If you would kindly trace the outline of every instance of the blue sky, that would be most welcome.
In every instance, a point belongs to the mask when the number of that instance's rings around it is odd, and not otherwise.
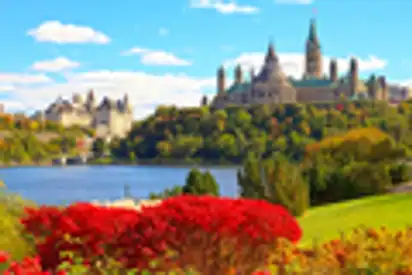
[[[228,67],[228,78],[232,76],[231,65],[241,63],[246,68],[250,66],[259,67],[269,39],[273,39],[286,73],[297,77],[301,76],[303,65],[302,57],[310,20],[316,10],[319,36],[325,57],[325,66],[330,57],[338,57],[341,74],[347,70],[347,58],[354,56],[359,58],[362,76],[366,77],[372,73],[386,75],[390,80],[404,84],[412,83],[412,64],[411,39],[406,34],[410,32],[409,14],[412,9],[412,1],[394,0],[346,0],[239,0],[233,1],[201,0],[99,0],[35,0],[0,0],[0,29],[3,38],[0,44],[1,59],[0,66],[0,102],[4,102],[9,111],[30,111],[44,107],[58,96],[70,97],[73,92],[84,93],[93,88],[99,96],[107,95],[116,98],[128,92],[135,107],[136,117],[145,116],[158,104],[197,105],[203,93],[213,94],[215,87],[215,70],[221,63]]]

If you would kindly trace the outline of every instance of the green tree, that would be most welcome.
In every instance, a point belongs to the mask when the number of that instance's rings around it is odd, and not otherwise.
[[[98,157],[102,157],[107,151],[107,144],[104,139],[100,138],[97,138],[93,143],[92,148],[92,152]]]
[[[191,169],[185,183],[183,187],[183,193],[187,194],[198,195],[219,195],[219,189],[217,184],[213,176],[209,172],[203,173],[198,169]]]

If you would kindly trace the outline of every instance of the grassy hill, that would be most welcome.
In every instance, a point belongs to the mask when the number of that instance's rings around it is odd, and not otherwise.
[[[304,216],[299,219],[299,222],[302,227],[304,233],[301,245],[310,245],[314,239],[321,241],[328,240],[339,237],[341,231],[345,232],[349,232],[354,228],[363,225],[370,227],[378,228],[383,225],[393,230],[400,229],[412,224],[412,194],[408,193],[402,194],[394,194],[367,198],[312,208]]]

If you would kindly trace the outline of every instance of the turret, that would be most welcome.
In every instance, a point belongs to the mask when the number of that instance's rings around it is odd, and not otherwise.
[[[270,61],[275,61],[277,60],[277,56],[276,56],[274,44],[271,41],[268,46],[267,54],[266,55],[265,59],[266,63]]]
[[[240,65],[238,65],[237,67],[236,65],[235,72],[235,83],[237,84],[241,84],[243,81],[243,73],[242,69]]]
[[[87,96],[86,103],[88,109],[90,110],[94,109],[96,104],[95,99],[94,91],[92,90],[90,90]]]
[[[380,100],[380,96],[379,93],[380,89],[378,81],[375,74],[372,74],[369,79],[367,85],[368,93],[368,97],[374,100]]]
[[[225,85],[226,78],[225,75],[225,71],[223,66],[222,66],[218,69],[217,76],[217,82],[218,94],[220,94],[224,93],[226,88]]]
[[[388,88],[386,78],[384,76],[380,76],[378,79],[379,84],[382,90],[382,100],[388,100]]]
[[[356,59],[355,58],[351,58],[350,63],[350,83],[351,95],[355,95],[353,94],[356,93],[358,87],[357,87],[359,80],[359,76],[358,63]]]
[[[253,81],[255,77],[255,72],[253,66],[250,70],[250,82],[254,82]]]
[[[329,71],[330,76],[330,80],[334,82],[336,82],[338,79],[338,71],[337,62],[334,58],[332,61],[331,59],[330,66],[330,73]]]
[[[312,19],[310,25],[309,34],[306,43],[306,65],[305,76],[309,77],[322,78],[322,59],[321,48],[317,33],[316,24],[315,19]]]

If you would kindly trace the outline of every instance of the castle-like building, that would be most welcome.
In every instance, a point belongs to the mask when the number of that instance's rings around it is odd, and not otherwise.
[[[114,100],[104,97],[100,104],[96,103],[94,92],[90,91],[85,101],[80,94],[74,94],[71,101],[65,100],[60,97],[46,108],[42,115],[44,119],[61,123],[63,126],[68,127],[76,125],[79,126],[93,127],[96,131],[96,136],[108,138],[115,137],[124,137],[131,130],[133,119],[133,115],[132,108],[129,102],[127,93],[122,100]]]
[[[234,74],[235,78],[234,82],[230,87],[226,87],[226,77],[224,67],[219,67],[217,74],[217,95],[212,99],[211,106],[217,108],[223,108],[229,105],[244,105],[259,104],[282,103],[292,103],[299,102],[303,103],[318,102],[330,102],[344,98],[349,99],[354,99],[389,100],[391,90],[396,88],[388,85],[384,76],[377,77],[373,75],[366,81],[359,80],[359,65],[355,58],[351,58],[349,71],[345,77],[338,77],[338,65],[336,59],[331,60],[329,67],[329,76],[323,75],[323,60],[320,42],[317,34],[316,23],[315,19],[311,19],[309,34],[306,42],[305,65],[305,72],[301,79],[295,79],[286,76],[282,70],[274,45],[270,43],[265,57],[264,64],[259,74],[255,75],[252,68],[249,81],[244,80],[241,65],[236,66]],[[403,97],[409,97],[409,90],[402,90],[403,94],[408,93]]]

